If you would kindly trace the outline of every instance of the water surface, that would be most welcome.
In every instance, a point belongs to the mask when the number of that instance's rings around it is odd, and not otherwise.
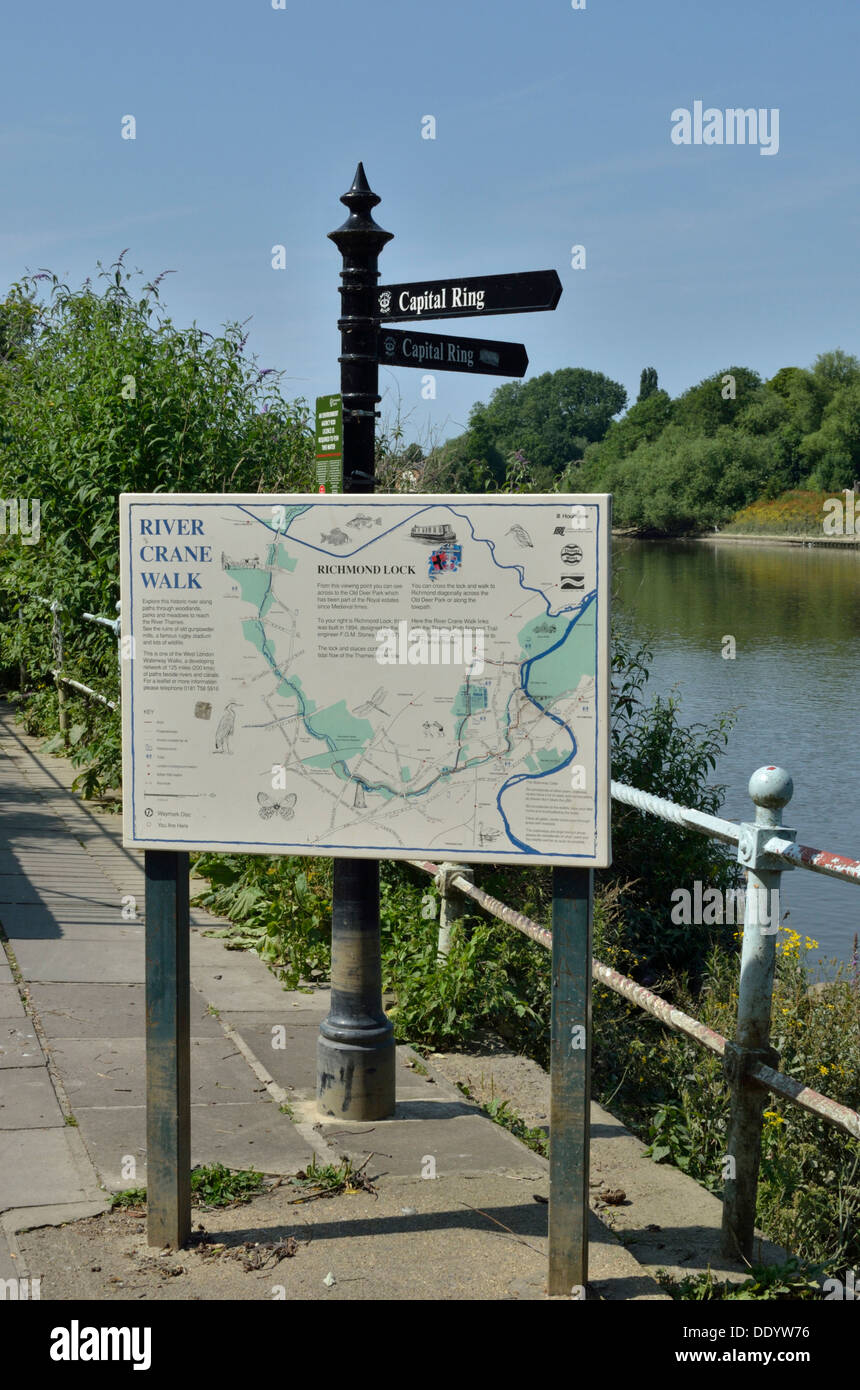
[[[776,545],[687,542],[638,542],[615,537],[613,548],[615,607],[621,628],[652,643],[651,687],[664,694],[673,689],[681,698],[682,722],[711,721],[722,711],[735,708],[738,719],[713,779],[728,785],[722,814],[732,820],[753,820],[754,808],[746,789],[753,770],[771,762],[786,768],[794,779],[794,797],[784,813],[784,823],[797,829],[797,841],[860,859],[860,551]],[[803,870],[783,874],[780,908],[791,910],[790,925],[818,941],[822,951],[807,954],[811,962],[822,954],[848,960],[860,921],[860,889]],[[725,637],[736,639],[735,660],[722,657]]]

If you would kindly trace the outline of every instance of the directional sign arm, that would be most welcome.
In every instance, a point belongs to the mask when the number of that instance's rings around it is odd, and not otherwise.
[[[381,323],[425,319],[445,319],[462,317],[555,310],[562,292],[561,282],[555,269],[504,275],[471,277],[380,286],[376,291],[378,315]]]
[[[377,361],[385,365],[417,368],[427,371],[455,371],[503,376],[523,377],[528,366],[528,358],[524,344],[482,340],[427,333],[422,330],[403,331],[381,327],[378,337]]]

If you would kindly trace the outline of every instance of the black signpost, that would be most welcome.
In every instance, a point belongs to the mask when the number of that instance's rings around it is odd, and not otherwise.
[[[378,360],[381,364],[417,368],[427,371],[456,371],[520,377],[524,376],[529,364],[525,346],[520,344],[429,334],[419,330],[405,332],[381,327],[378,340]]]
[[[330,1012],[320,1025],[317,1053],[317,1100],[321,1112],[350,1120],[377,1120],[393,1114],[395,1103],[395,1049],[392,1026],[382,1008],[379,918],[379,867],[377,859],[334,858]],[[370,212],[381,200],[370,190],[361,162],[349,191],[340,198],[350,212],[345,222],[329,235],[342,255],[341,315],[339,319],[343,440],[343,484],[345,493],[368,493],[374,491],[375,428],[376,406],[379,401],[375,301],[378,255],[393,235],[377,225]]]
[[[529,360],[523,345],[392,329],[390,323],[554,310],[563,290],[556,270],[377,286],[379,253],[392,235],[376,225],[370,213],[380,200],[369,188],[360,163],[351,190],[340,199],[351,210],[348,220],[330,236],[342,253],[341,380],[345,492],[371,492],[374,487],[375,406],[378,402],[378,364],[521,377]],[[553,941],[551,1039],[551,1123],[548,1294],[584,1298],[588,1274],[589,1121],[591,1045],[591,930],[592,870],[563,866],[553,870]],[[378,862],[359,859],[335,859],[332,929],[331,1010],[319,1029],[317,1100],[322,1112],[351,1120],[381,1119],[394,1113],[394,1043],[381,1001]]]

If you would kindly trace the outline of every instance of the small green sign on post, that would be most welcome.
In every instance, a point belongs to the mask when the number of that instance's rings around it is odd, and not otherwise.
[[[342,399],[340,395],[327,395],[316,398],[315,452],[318,484],[327,492],[334,493],[343,491],[343,440]]]

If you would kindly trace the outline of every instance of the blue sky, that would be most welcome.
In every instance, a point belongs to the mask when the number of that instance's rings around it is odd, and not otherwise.
[[[395,237],[381,256],[382,282],[556,267],[565,288],[556,312],[452,323],[452,332],[525,342],[532,374],[573,365],[602,371],[623,383],[634,400],[642,366],[654,365],[671,394],[730,364],[750,365],[765,375],[834,347],[857,350],[858,232],[858,105],[856,79],[860,10],[844,0],[589,0],[577,11],[568,0],[365,0],[287,0],[280,10],[269,0],[148,0],[147,5],[10,1],[5,7],[0,62],[0,149],[3,215],[0,221],[0,290],[27,272],[48,266],[74,286],[123,249],[147,277],[171,268],[161,292],[174,321],[215,331],[227,320],[250,320],[249,346],[262,366],[283,369],[285,393],[311,397],[338,389],[338,254],[326,236],[346,215],[339,201],[360,158],[382,202],[375,216]],[[387,415],[399,397],[413,437],[457,434],[476,398],[485,400],[502,379],[439,372],[436,401],[421,400],[421,371],[385,368],[379,376]],[[710,106],[779,109],[779,152],[767,157],[755,146],[673,145],[671,113],[698,100]],[[572,245],[586,246],[586,270],[571,269]],[[275,244],[287,247],[286,270],[270,267]],[[136,140],[120,138],[125,115],[136,117]],[[436,140],[421,139],[425,115],[436,117]]]

